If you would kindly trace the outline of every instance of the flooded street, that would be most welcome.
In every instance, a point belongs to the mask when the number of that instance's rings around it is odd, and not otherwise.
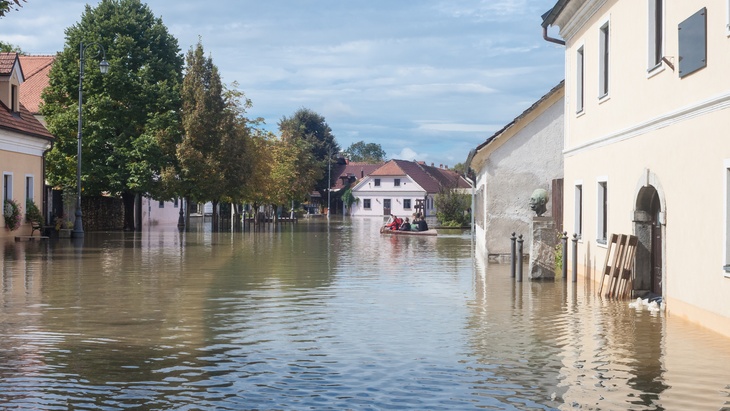
[[[627,301],[604,301],[583,284],[512,282],[508,265],[486,265],[475,257],[470,235],[458,232],[437,237],[380,237],[378,219],[339,219],[306,221],[265,232],[212,233],[202,228],[181,235],[175,227],[160,227],[141,233],[87,233],[82,245],[66,239],[37,242],[4,242],[3,247],[0,324],[0,405],[4,409],[53,410],[80,409],[381,410],[558,409],[651,410],[716,410],[730,407],[730,344],[727,339],[683,321],[657,313],[629,308]]]

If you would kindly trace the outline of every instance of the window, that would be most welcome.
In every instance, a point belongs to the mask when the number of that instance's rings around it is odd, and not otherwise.
[[[19,112],[19,105],[18,98],[19,100],[18,86],[16,85],[12,85],[11,88],[11,111],[15,113]]]
[[[607,218],[608,210],[607,181],[599,179],[597,189],[597,208],[598,206],[597,215],[597,242],[601,244],[606,244],[607,240]]]
[[[159,201],[159,203],[158,207],[160,208],[164,208],[164,201]]]
[[[371,209],[371,200],[369,199],[363,199],[363,208],[366,209]]]
[[[584,108],[584,48],[580,47],[577,52],[576,61],[576,76],[577,80],[576,89],[576,113],[581,113]]]
[[[706,31],[706,7],[699,11],[684,21],[679,24],[679,42],[678,46],[679,62],[679,77],[681,78],[705,67],[706,67],[707,38]]]
[[[12,173],[5,173],[3,176],[3,200],[10,200],[13,199],[12,192]],[[4,201],[3,202],[3,208],[4,206]]]
[[[404,199],[403,201],[403,205],[404,209],[411,209],[411,199]]]
[[[582,183],[577,183],[575,186],[575,195],[574,202],[575,200],[574,226],[575,234],[577,234],[578,238],[582,238],[583,207],[582,200],[583,196],[582,189]]]
[[[723,267],[725,271],[725,277],[730,277],[730,158],[725,161],[725,239],[725,261]]]
[[[609,91],[609,24],[607,21],[600,29],[600,39],[599,70],[600,68],[599,77],[599,98],[605,97]]]
[[[664,8],[663,6],[664,0],[649,0],[649,10],[648,14],[649,18],[648,26],[649,30],[648,59],[648,66],[649,72],[660,65],[661,65],[663,54],[663,31],[664,33],[663,18]]]
[[[26,200],[34,200],[34,177],[32,176],[26,176],[26,187],[25,185]]]
[[[381,180],[379,178],[375,178],[374,180],[374,184],[376,187],[380,186],[380,184]]]
[[[400,179],[394,179],[394,185],[395,187],[399,187],[400,185]]]

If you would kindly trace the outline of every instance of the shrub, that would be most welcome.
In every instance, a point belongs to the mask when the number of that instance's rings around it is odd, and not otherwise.
[[[22,213],[20,205],[14,200],[10,199],[11,200],[5,200],[4,206],[4,210],[3,214],[5,221],[5,228],[10,231],[16,230],[20,225],[22,221]]]
[[[468,212],[471,205],[471,199],[469,195],[460,193],[453,189],[442,192],[435,196],[435,204],[437,211],[437,218],[440,224],[446,226],[461,226],[468,225],[470,221],[470,215]]]
[[[35,223],[41,226],[45,225],[44,224],[44,219],[42,214],[37,206],[31,198],[26,201],[26,222]]]

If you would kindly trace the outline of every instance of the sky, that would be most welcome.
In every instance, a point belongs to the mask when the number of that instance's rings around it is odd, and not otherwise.
[[[342,150],[357,141],[380,144],[390,158],[419,161],[452,167],[465,162],[469,152],[523,112],[564,78],[564,47],[543,40],[540,16],[554,6],[557,0],[198,0],[149,0],[145,3],[177,39],[181,53],[185,53],[201,39],[204,49],[219,69],[224,84],[238,83],[238,88],[254,103],[247,116],[264,118],[265,128],[278,134],[278,122],[304,107],[324,116]],[[79,22],[86,5],[96,6],[99,1],[51,0],[27,0],[23,7],[0,18],[0,40],[20,47],[27,54],[55,54],[66,46],[65,29]]]

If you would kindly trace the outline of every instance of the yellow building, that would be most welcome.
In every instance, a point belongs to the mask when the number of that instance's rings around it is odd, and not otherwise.
[[[611,234],[629,234],[638,237],[634,268],[633,296],[653,293],[662,297],[667,311],[730,336],[730,142],[727,132],[730,120],[730,1],[716,0],[671,2],[663,0],[559,0],[543,18],[545,40],[565,43],[565,132],[564,151],[565,177],[564,223],[566,231],[580,235],[578,250],[579,273],[596,283],[600,281]],[[550,26],[559,27],[559,38],[549,33]]]
[[[27,200],[33,200],[41,209],[43,202],[44,165],[43,158],[44,152],[49,149],[54,138],[35,117],[20,102],[20,91],[24,80],[23,71],[17,53],[0,53],[0,172],[2,172],[2,205],[7,200],[13,200],[19,204],[24,216]],[[7,230],[4,217],[0,222],[5,229],[0,230],[0,236],[29,235],[32,227],[23,219],[20,228],[14,231]]]

